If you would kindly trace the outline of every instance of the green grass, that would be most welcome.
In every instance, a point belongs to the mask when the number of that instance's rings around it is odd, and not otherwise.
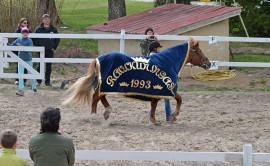
[[[62,9],[61,18],[64,23],[64,25],[71,29],[71,30],[82,33],[85,33],[85,28],[89,26],[101,23],[107,20],[107,4],[102,0],[76,0],[78,1],[70,0],[66,0],[64,4]]]
[[[270,62],[270,55],[254,55],[248,54],[250,55],[238,54],[240,55],[235,55],[233,60],[231,57],[230,61],[237,62]]]
[[[249,47],[253,47],[266,48],[270,48],[270,43],[255,43],[251,42],[253,43],[249,42],[230,42],[230,47],[234,48]]]
[[[65,0],[61,13],[61,18],[64,24],[69,29],[61,30],[65,33],[86,33],[86,27],[97,24],[105,22],[108,20],[108,0]],[[63,51],[68,49],[70,45],[75,45],[81,48],[85,51],[93,55],[98,55],[98,45],[97,40],[81,40],[67,39],[63,39],[60,44],[59,49]],[[137,1],[126,0],[126,7],[127,15],[150,9],[154,6],[152,2],[148,3],[149,2],[135,2]]]
[[[61,14],[61,18],[65,25],[66,26],[73,30],[86,33],[85,32],[85,28],[89,26],[98,24],[104,22],[108,21],[108,0],[65,0],[62,10]],[[153,8],[153,3],[142,2],[138,2],[127,0],[126,5],[127,15]]]
[[[270,62],[270,55],[254,55],[250,54],[246,55],[244,54],[240,54],[238,55],[234,55],[234,58],[230,57],[230,61],[233,62]],[[254,68],[242,67],[235,67],[232,69],[239,70],[249,70]]]

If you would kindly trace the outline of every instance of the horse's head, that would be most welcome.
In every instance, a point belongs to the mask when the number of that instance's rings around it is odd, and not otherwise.
[[[209,69],[211,65],[211,62],[209,60],[204,54],[199,47],[199,41],[195,40],[191,38],[189,40],[190,44],[190,48],[189,57],[187,63],[191,63],[192,65],[201,67],[205,69]]]

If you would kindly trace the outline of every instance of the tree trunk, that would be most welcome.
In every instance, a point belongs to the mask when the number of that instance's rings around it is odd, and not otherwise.
[[[49,14],[51,19],[51,23],[56,24],[62,23],[57,10],[55,0],[38,0],[38,15],[41,20],[42,15],[45,14]]]
[[[126,9],[125,0],[108,0],[108,20],[111,20],[116,19],[121,17],[126,16]]]

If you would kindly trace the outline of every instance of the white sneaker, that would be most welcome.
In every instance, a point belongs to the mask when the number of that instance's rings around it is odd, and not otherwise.
[[[17,81],[15,81],[15,85],[18,85],[20,83]]]

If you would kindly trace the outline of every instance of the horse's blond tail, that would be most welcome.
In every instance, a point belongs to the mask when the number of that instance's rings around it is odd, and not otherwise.
[[[78,104],[86,104],[84,103],[90,104],[92,100],[93,88],[93,84],[95,80],[95,69],[96,61],[94,60],[89,66],[87,74],[87,76],[82,77],[77,80],[68,90],[68,92],[71,92],[69,96],[65,100],[62,104],[65,105],[73,103]]]

